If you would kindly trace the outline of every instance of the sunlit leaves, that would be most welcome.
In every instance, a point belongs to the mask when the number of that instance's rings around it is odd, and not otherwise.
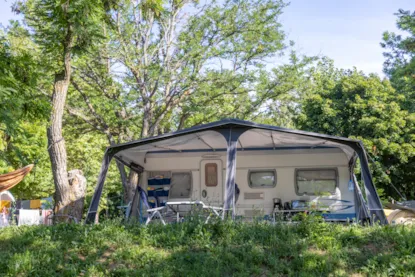
[[[383,35],[383,41],[381,45],[385,50],[384,55],[386,58],[384,65],[384,71],[390,76],[393,86],[403,94],[405,98],[402,102],[404,107],[410,111],[415,112],[415,61],[415,12],[406,11],[401,9],[396,14],[398,18],[397,21],[397,25],[400,30],[405,31],[404,35],[396,34],[392,32],[385,32]]]
[[[381,80],[375,75],[367,76],[357,71],[345,71],[334,69],[331,63],[318,65],[313,76],[313,82],[315,86],[303,101],[301,114],[297,119],[298,126],[302,129],[335,135],[356,138],[363,141],[367,149],[375,179],[376,184],[392,195],[396,193],[388,184],[393,183],[408,194],[413,194],[414,190],[408,188],[413,181],[402,171],[415,156],[414,123],[414,116],[400,106],[403,96],[392,87],[388,80]]]

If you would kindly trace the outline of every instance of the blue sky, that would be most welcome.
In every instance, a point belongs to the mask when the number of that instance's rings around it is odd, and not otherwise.
[[[286,8],[281,18],[283,28],[287,34],[289,39],[296,42],[295,49],[303,54],[312,55],[324,55],[333,59],[337,67],[348,68],[355,66],[366,73],[373,72],[383,76],[382,69],[383,60],[382,49],[379,44],[385,30],[396,31],[396,18],[394,14],[399,8],[415,10],[414,0],[292,0],[290,5]],[[9,19],[18,18],[10,11],[10,6],[13,0],[0,0],[0,23],[6,26]]]
[[[324,55],[333,59],[337,67],[346,68],[354,67],[367,73],[374,72],[382,76],[382,66],[384,59],[382,54],[383,50],[380,46],[383,31],[397,31],[395,13],[401,8],[406,10],[415,9],[414,0],[292,0],[282,17],[282,23],[289,38],[296,43],[296,50],[309,55]]]

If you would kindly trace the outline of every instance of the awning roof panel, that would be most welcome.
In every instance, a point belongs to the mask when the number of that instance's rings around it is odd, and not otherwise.
[[[239,138],[238,148],[247,149],[256,149],[290,147],[336,147],[342,149],[349,159],[353,156],[355,152],[351,144],[357,144],[359,141],[343,138],[289,129],[266,125],[257,124],[245,121],[230,119],[194,127],[176,132],[110,147],[115,153],[116,158],[123,161],[127,165],[133,162],[139,164],[143,162],[146,153],[164,153],[168,151],[174,152],[189,151],[225,151],[227,146],[226,138],[220,132],[238,128],[249,128]]]

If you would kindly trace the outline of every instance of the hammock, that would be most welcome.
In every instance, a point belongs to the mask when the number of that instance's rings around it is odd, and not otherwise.
[[[34,165],[30,164],[22,168],[9,173],[4,174],[0,175],[0,192],[6,191],[10,189],[22,181],[25,176],[31,171]]]

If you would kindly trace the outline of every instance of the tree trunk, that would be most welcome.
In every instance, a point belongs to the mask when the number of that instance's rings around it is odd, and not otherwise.
[[[144,105],[143,118],[141,134],[141,138],[145,138],[149,135],[150,123],[152,116],[151,105],[149,100],[147,99],[146,98]]]
[[[52,97],[52,109],[50,122],[50,126],[47,131],[48,141],[48,146],[55,186],[55,206],[54,210],[55,214],[61,214],[61,210],[67,210],[65,208],[70,202],[70,198],[68,192],[69,185],[67,169],[67,156],[65,142],[62,136],[62,121],[66,97],[69,85],[70,73],[70,53],[65,59],[65,71],[61,74],[56,74],[55,79],[54,89]]]
[[[136,186],[138,182],[138,176],[137,174],[133,174],[134,172],[130,170],[130,172],[128,178],[123,164],[117,161],[117,166],[120,173],[121,180],[123,188],[123,200],[124,204],[127,204],[132,200]]]
[[[131,201],[132,201],[134,196],[135,190],[138,184],[139,180],[139,174],[132,170],[130,170],[128,178],[127,186],[125,187],[124,188],[124,203],[127,204]]]
[[[181,119],[180,117],[179,125],[177,129],[178,130],[182,130],[185,124],[185,122],[189,116],[188,114],[182,114]]]
[[[68,172],[69,182],[69,190],[68,192],[70,200],[70,204],[66,206],[68,210],[66,214],[71,217],[76,219],[76,222],[81,222],[82,218],[84,206],[84,201],[86,193],[86,186],[87,184],[86,179],[83,175],[82,171],[76,169]]]
[[[48,150],[50,158],[55,187],[55,192],[54,197],[55,203],[54,212],[57,219],[67,219],[70,215],[80,220],[82,216],[86,182],[81,171],[71,171],[70,182],[68,178],[67,165],[67,156],[65,144],[62,134],[62,121],[67,94],[70,83],[71,71],[71,55],[73,44],[73,31],[70,23],[67,29],[65,40],[63,43],[63,67],[61,72],[55,74],[55,78],[52,97],[52,108],[50,120],[50,125],[47,130],[48,144]]]

